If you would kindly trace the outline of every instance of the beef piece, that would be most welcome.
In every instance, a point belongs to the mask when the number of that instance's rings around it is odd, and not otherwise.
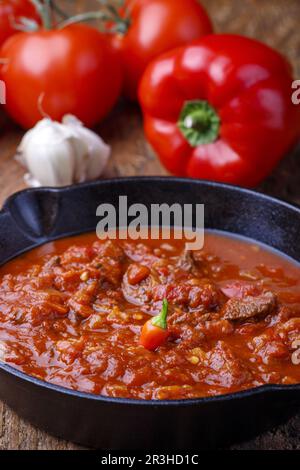
[[[184,271],[190,272],[195,270],[198,271],[202,267],[203,263],[203,255],[202,251],[193,251],[185,249],[182,253],[178,258],[177,265],[177,267],[183,270]]]
[[[158,274],[153,268],[147,276],[138,283],[134,284],[130,278],[130,273],[131,269],[128,268],[126,272],[123,277],[122,286],[122,292],[126,300],[134,305],[138,305],[142,306],[150,303],[153,297],[153,289],[160,281]]]
[[[246,296],[242,298],[237,298],[235,297],[227,301],[222,310],[223,318],[230,320],[242,320],[259,316],[264,316],[270,313],[275,309],[276,305],[276,297],[272,292],[267,292],[257,296]]]
[[[112,286],[116,288],[120,285],[123,275],[123,264],[125,260],[124,252],[120,246],[114,243],[110,239],[104,243],[98,242],[98,241],[93,244],[93,250],[96,255],[93,260],[90,266],[98,271],[101,282],[102,287],[107,287],[106,285],[107,283]]]
[[[128,281],[131,285],[135,285],[138,284],[149,276],[150,272],[151,272],[149,268],[140,264],[137,263],[133,263],[129,265],[127,272]]]
[[[184,271],[190,272],[193,269],[194,265],[194,261],[192,256],[191,251],[185,249],[181,255],[179,256],[177,264],[178,265],[176,266]]]

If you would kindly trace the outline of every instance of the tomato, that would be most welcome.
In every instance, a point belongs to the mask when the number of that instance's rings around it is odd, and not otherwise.
[[[122,52],[125,78],[124,92],[130,99],[137,99],[137,88],[142,75],[148,63],[159,55],[176,47],[190,43],[192,41],[212,32],[212,25],[210,19],[198,0],[126,0],[123,15],[124,18],[128,16],[128,22],[129,26],[123,23],[123,27],[124,31],[113,36],[113,45]]]
[[[60,30],[41,30],[36,32],[16,34],[5,42],[0,52],[0,57],[5,61],[1,67],[0,78],[6,83],[6,109],[13,119],[25,128],[31,128],[42,118],[42,111],[54,120],[60,120],[64,114],[70,113],[75,115],[87,126],[93,126],[109,112],[117,100],[120,93],[122,82],[121,68],[118,55],[105,36],[94,28],[84,25],[72,25]]]
[[[24,17],[24,18],[35,21],[36,23],[40,24],[40,17],[30,0],[0,0],[0,45],[2,45],[6,39],[17,32],[18,32],[14,25],[20,23],[20,18]]]

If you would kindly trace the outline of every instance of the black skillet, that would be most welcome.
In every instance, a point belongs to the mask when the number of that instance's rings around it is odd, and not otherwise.
[[[210,398],[175,401],[149,401],[109,398],[73,391],[37,380],[1,362],[0,367],[0,397],[21,416],[50,433],[87,446],[105,449],[134,449],[165,448],[175,449],[194,448],[215,448],[248,438],[285,420],[296,411],[300,403],[300,384],[287,386],[268,385],[238,393]],[[23,191],[10,197],[0,215],[0,264],[4,263],[22,252],[54,239],[94,230],[99,220],[96,216],[96,207],[104,201],[118,206],[118,195],[128,195],[128,204],[143,203],[148,206],[153,203],[205,203],[205,228],[217,229],[250,237],[271,246],[300,262],[300,208],[261,194],[238,188],[209,182],[171,178],[154,177],[107,180],[59,189],[36,189]]]

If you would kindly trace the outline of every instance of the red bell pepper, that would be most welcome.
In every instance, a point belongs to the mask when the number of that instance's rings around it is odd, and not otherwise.
[[[255,40],[235,35],[216,35],[212,34],[194,42],[190,45],[176,49],[160,57],[149,65],[143,77],[139,91],[139,95],[144,115],[144,125],[146,136],[167,169],[175,175],[206,179],[247,186],[254,186],[261,182],[296,141],[300,134],[300,107],[293,104],[291,99],[292,73],[290,65],[278,52]]]

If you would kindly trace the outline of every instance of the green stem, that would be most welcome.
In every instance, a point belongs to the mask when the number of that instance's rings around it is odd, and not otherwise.
[[[51,0],[44,0],[45,8],[45,18],[46,22],[45,25],[45,29],[46,29],[50,30],[52,27],[52,15]]]
[[[11,24],[14,29],[18,31],[25,32],[33,32],[38,31],[40,27],[38,23],[36,21],[29,19],[25,17],[20,17],[18,22],[15,22],[14,18],[13,20],[12,18]]]
[[[220,128],[220,119],[216,111],[207,101],[196,100],[194,101],[189,101],[185,103],[181,112],[178,123],[178,126],[181,132],[193,148],[203,144],[208,144],[213,142],[218,139]]]
[[[30,0],[33,5],[34,5],[42,20],[44,29],[49,31],[52,27],[52,20],[51,15],[52,17],[51,4],[51,0],[42,0],[44,1],[38,0]]]
[[[116,32],[122,34],[126,34],[129,28],[131,23],[128,12],[125,12],[124,16],[121,16],[118,9],[124,6],[124,1],[119,2],[119,6],[117,8],[115,5],[111,5],[109,1],[107,0],[98,0],[98,1],[101,5],[102,6],[106,8],[111,15],[110,21],[114,22],[114,26],[110,29],[110,32]]]
[[[92,12],[90,12],[79,14],[69,18],[63,22],[59,23],[58,28],[62,29],[73,24],[93,20],[97,20],[101,19],[102,20],[109,21],[110,18],[102,12],[96,11]]]
[[[162,309],[160,313],[160,314],[153,318],[152,323],[152,325],[157,326],[163,329],[167,329],[167,324],[168,306],[168,302],[166,298],[164,298],[163,301]]]
[[[69,17],[70,16],[57,5],[56,1],[52,0],[50,0],[50,4],[52,11],[56,12],[61,18],[68,19]]]

